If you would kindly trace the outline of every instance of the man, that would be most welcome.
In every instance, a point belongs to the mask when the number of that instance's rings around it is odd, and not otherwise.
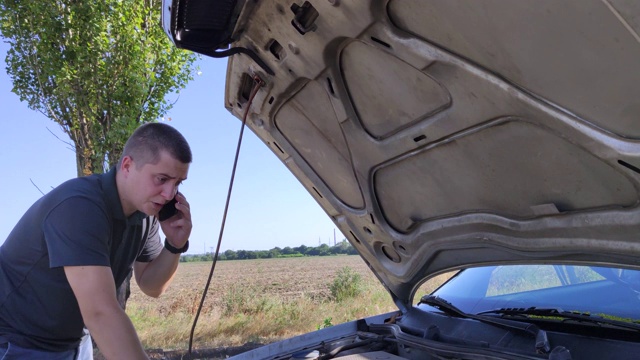
[[[69,180],[42,197],[26,212],[0,248],[0,359],[78,359],[80,341],[86,326],[101,351],[108,359],[147,359],[132,323],[117,301],[116,290],[132,269],[138,286],[147,296],[158,297],[163,293],[176,271],[181,253],[186,251],[192,226],[189,205],[184,196],[178,192],[178,187],[186,178],[192,158],[188,143],[178,131],[166,124],[153,123],[140,126],[126,143],[119,164],[108,173]],[[176,214],[159,224],[156,217],[163,206],[175,197]],[[159,233],[160,226],[166,237],[163,248]]]

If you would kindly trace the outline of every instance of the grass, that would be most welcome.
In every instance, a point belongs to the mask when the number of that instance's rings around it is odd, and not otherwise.
[[[261,294],[250,287],[232,286],[222,297],[222,306],[205,308],[200,316],[194,338],[195,343],[201,348],[227,346],[236,346],[251,342],[268,343],[328,326],[328,322],[336,324],[379,313],[387,312],[396,309],[388,294],[379,284],[362,283],[360,297],[368,301],[347,301],[344,296],[339,303],[329,298],[322,299],[305,296],[295,299],[284,299],[273,294]],[[145,348],[183,349],[188,347],[188,338],[195,312],[190,302],[176,305],[174,313],[164,314],[155,309],[138,304],[130,304],[127,310],[136,328]]]
[[[228,261],[218,263],[217,272],[199,318],[194,337],[194,348],[199,349],[238,346],[250,343],[269,343],[322,328],[373,315],[398,310],[390,296],[360,258],[355,256],[340,256],[321,259],[300,258]],[[132,282],[132,297],[126,307],[145,349],[180,350],[187,349],[192,323],[197,310],[209,263],[191,264],[181,264],[169,292],[157,300],[139,296],[138,290]]]
[[[342,268],[337,272],[335,277],[329,287],[333,300],[340,303],[351,299],[361,294],[363,290],[362,276],[351,268],[347,266]]]

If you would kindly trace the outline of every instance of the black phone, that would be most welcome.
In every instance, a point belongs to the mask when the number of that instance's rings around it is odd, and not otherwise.
[[[166,220],[170,218],[175,215],[178,211],[175,205],[177,201],[175,197],[173,199],[164,205],[163,206],[160,210],[158,216],[158,220],[161,222]]]

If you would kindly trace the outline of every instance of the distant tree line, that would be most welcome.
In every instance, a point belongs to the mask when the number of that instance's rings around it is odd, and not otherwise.
[[[357,255],[358,253],[348,241],[344,240],[334,246],[330,246],[326,244],[322,244],[317,247],[310,247],[303,245],[296,247],[275,247],[269,250],[228,250],[218,255],[218,260],[238,260],[253,259],[276,258],[315,256],[348,255]],[[212,261],[213,257],[213,253],[208,253],[204,254],[193,254],[181,255],[180,262]]]

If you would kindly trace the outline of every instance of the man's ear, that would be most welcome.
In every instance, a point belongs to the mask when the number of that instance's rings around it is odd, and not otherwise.
[[[133,166],[135,166],[133,159],[129,156],[124,156],[121,161],[120,168],[119,170],[125,175],[129,173]]]

